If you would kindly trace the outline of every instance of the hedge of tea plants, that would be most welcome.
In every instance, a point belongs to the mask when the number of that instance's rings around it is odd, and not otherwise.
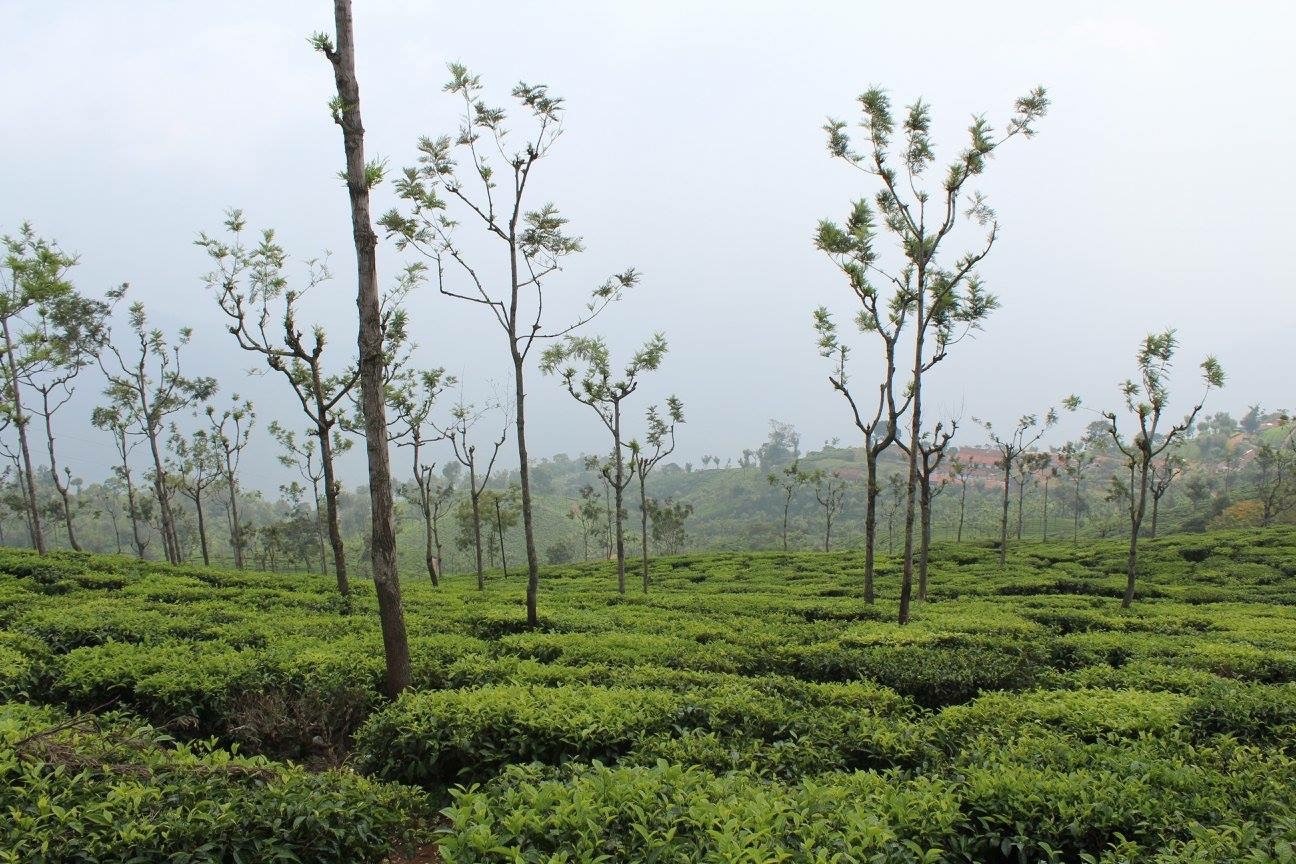
[[[240,860],[375,861],[432,829],[443,861],[1200,862],[1296,860],[1296,531],[1277,529],[1169,537],[1146,543],[1137,603],[1121,610],[1124,557],[1120,543],[1022,546],[1002,569],[989,546],[937,546],[928,597],[904,629],[892,624],[899,585],[893,562],[882,560],[877,606],[861,602],[862,553],[728,553],[655,560],[653,591],[618,595],[608,564],[546,568],[540,628],[525,626],[522,579],[494,574],[480,593],[474,579],[449,577],[438,590],[411,573],[404,584],[416,686],[393,703],[380,699],[381,645],[372,587],[361,582],[349,615],[326,577],[167,567],[121,558],[0,551],[0,699],[6,699],[0,767],[70,813],[77,861],[225,861],[230,837],[250,844]],[[5,844],[52,844],[54,817],[32,812],[2,837]],[[110,796],[113,766],[126,766],[129,806]],[[123,758],[125,740],[149,742],[135,762]]]

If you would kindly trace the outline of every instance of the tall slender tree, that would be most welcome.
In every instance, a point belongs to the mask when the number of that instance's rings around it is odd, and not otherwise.
[[[194,503],[201,553],[204,566],[210,566],[210,553],[204,504],[204,495],[210,486],[223,477],[217,450],[207,430],[200,429],[191,433],[183,432],[174,422],[170,428],[169,447],[174,458],[171,464],[169,473],[180,492]]]
[[[1001,532],[999,548],[999,567],[1005,567],[1008,541],[1008,518],[1010,502],[1010,488],[1013,472],[1019,465],[1024,457],[1057,421],[1056,409],[1050,408],[1044,413],[1042,421],[1039,415],[1023,415],[1012,430],[1005,434],[998,433],[991,422],[974,419],[983,429],[1001,456],[995,465],[1002,471],[1003,489],[1001,515]]]
[[[295,432],[284,427],[276,421],[272,421],[267,429],[283,451],[278,457],[280,464],[289,468],[295,468],[303,479],[309,484],[312,492],[314,523],[320,561],[320,573],[328,575],[328,555],[326,551],[326,525],[325,506],[321,487],[327,480],[315,438],[309,431],[299,440]],[[334,431],[335,443],[341,438],[340,432]],[[339,452],[336,446],[332,452]]]
[[[3,338],[4,361],[0,368],[5,387],[0,409],[16,429],[21,460],[22,491],[34,548],[45,555],[46,547],[28,429],[32,417],[25,411],[22,392],[24,380],[30,385],[35,367],[64,366],[53,360],[40,340],[41,330],[47,329],[50,316],[58,317],[64,324],[79,326],[75,315],[61,314],[69,304],[81,301],[66,274],[77,263],[74,257],[63,252],[56,243],[38,237],[30,224],[24,222],[16,236],[3,236],[4,260],[0,270],[0,334]],[[71,519],[67,515],[68,534],[72,536]],[[50,466],[58,484],[57,465]],[[53,447],[51,438],[51,459],[53,463]],[[101,315],[98,329],[103,327]]]
[[[214,378],[185,376],[181,361],[182,349],[191,340],[192,328],[182,328],[173,342],[169,342],[160,329],[150,327],[143,303],[135,302],[129,308],[128,322],[132,337],[129,347],[110,341],[105,357],[99,359],[108,383],[105,392],[135,434],[147,444],[152,463],[151,478],[165,557],[172,565],[180,563],[182,556],[164,458],[164,435],[169,417],[211,397],[218,388]]]
[[[119,404],[111,403],[106,406],[97,407],[92,413],[91,421],[94,426],[110,433],[113,437],[119,463],[113,467],[113,473],[124,487],[127,499],[127,511],[132,525],[132,544],[139,560],[144,560],[148,540],[141,527],[144,517],[135,483],[130,461],[131,452],[139,441],[132,441],[128,430],[129,424]]]
[[[676,427],[684,422],[683,403],[673,395],[667,398],[666,418],[662,416],[656,405],[648,407],[646,414],[646,426],[645,443],[641,445],[637,439],[632,439],[629,445],[632,456],[632,472],[639,482],[641,521],[641,550],[642,588],[646,594],[650,587],[649,549],[648,543],[650,510],[646,490],[647,477],[657,465],[674,451],[676,443]]]
[[[917,598],[921,603],[927,599],[928,565],[931,540],[932,504],[934,496],[944,489],[945,481],[933,485],[936,474],[944,460],[951,442],[957,431],[958,420],[951,420],[947,430],[942,422],[938,422],[934,428],[931,436],[920,441],[919,485],[920,499],[920,535],[917,568],[918,572]]]
[[[1137,426],[1131,437],[1121,431],[1117,414],[1113,411],[1101,412],[1108,425],[1108,432],[1116,448],[1124,455],[1131,480],[1126,502],[1130,527],[1126,588],[1122,602],[1122,608],[1128,608],[1134,600],[1138,563],[1138,543],[1149,497],[1153,462],[1177,444],[1192,427],[1211,390],[1223,387],[1225,378],[1222,367],[1214,356],[1207,356],[1200,365],[1205,386],[1203,394],[1183,421],[1163,428],[1162,423],[1169,399],[1168,377],[1178,345],[1176,333],[1172,328],[1146,335],[1136,355],[1138,380],[1127,379],[1120,387],[1126,408]],[[1079,400],[1073,397],[1071,403],[1078,406]]]
[[[821,470],[811,473],[810,481],[814,486],[814,496],[824,512],[825,525],[824,544],[824,552],[831,552],[831,535],[834,519],[844,503],[847,489],[846,481],[836,472],[826,472]]]
[[[1078,442],[1068,442],[1060,449],[1058,457],[1063,472],[1072,485],[1073,544],[1078,544],[1079,525],[1083,507],[1083,487],[1089,472],[1097,458],[1093,437],[1086,436]]]
[[[507,111],[484,103],[481,80],[459,64],[450,64],[451,79],[444,89],[462,101],[461,127],[455,137],[422,138],[418,167],[407,168],[396,189],[410,209],[407,216],[393,209],[381,221],[400,249],[414,249],[429,259],[440,292],[487,309],[505,337],[513,371],[515,436],[518,449],[522,515],[528,566],[527,615],[530,626],[538,625],[539,559],[536,546],[529,456],[527,452],[525,367],[535,342],[567,335],[587,323],[638,281],[634,269],[615,275],[594,289],[584,310],[556,328],[547,328],[543,320],[546,286],[566,258],[583,250],[581,239],[567,232],[567,221],[551,202],[534,208],[529,204],[535,168],[546,157],[562,131],[564,103],[543,85],[517,84],[512,95],[532,121],[530,133],[507,138]],[[457,221],[446,212],[450,200],[499,243],[507,274],[502,291],[495,291],[456,237]],[[467,164],[462,166],[455,160],[456,151]],[[511,142],[520,138],[522,143],[514,150]]]
[[[300,310],[315,297],[311,292],[332,277],[325,260],[306,261],[306,276],[301,286],[293,289],[285,272],[288,257],[272,229],[266,229],[252,245],[243,240],[247,221],[238,209],[227,213],[225,240],[201,233],[196,243],[206,251],[215,268],[204,277],[204,282],[228,320],[227,328],[243,350],[262,356],[267,367],[285,378],[310,425],[321,468],[327,530],[339,593],[346,597],[350,590],[348,565],[339,512],[341,485],[336,469],[336,458],[352,446],[352,440],[340,434],[346,403],[358,381],[359,371],[356,366],[329,373],[328,339],[320,324],[304,324],[300,319]]]
[[[345,172],[357,265],[358,367],[367,456],[370,503],[370,562],[377,595],[385,658],[384,693],[392,698],[410,686],[410,655],[397,564],[394,500],[389,456],[385,398],[386,349],[377,272],[377,240],[370,214],[370,191],[384,176],[381,162],[366,162],[359,87],[356,75],[354,37],[351,0],[334,0],[336,43],[322,32],[312,36],[312,44],[329,60],[334,73],[336,97],[330,104],[332,115],[342,132],[345,157]]]
[[[782,545],[784,553],[789,551],[788,532],[790,510],[797,491],[808,483],[810,475],[800,469],[798,460],[795,460],[779,471],[768,474],[767,479],[769,485],[778,487],[783,499],[782,518]]]
[[[213,405],[208,405],[205,412],[209,423],[209,439],[216,454],[218,471],[227,488],[231,535],[230,539],[236,569],[243,569],[245,565],[245,553],[249,545],[246,533],[248,529],[242,521],[238,509],[241,487],[239,480],[239,471],[243,452],[250,443],[256,416],[251,402],[233,394],[233,405],[218,413]]]
[[[393,439],[399,446],[408,448],[411,455],[411,480],[408,488],[415,494],[405,496],[413,502],[422,516],[425,538],[425,564],[429,578],[434,587],[439,586],[440,568],[440,555],[436,548],[434,519],[449,493],[437,489],[435,463],[427,459],[427,447],[444,437],[432,425],[431,414],[436,401],[445,388],[455,383],[454,376],[446,376],[443,368],[429,370],[405,370],[389,388],[389,401],[394,413]]]
[[[627,470],[626,457],[627,443],[623,435],[623,402],[637,390],[643,373],[658,369],[667,351],[666,338],[658,332],[634,354],[618,376],[613,370],[608,346],[602,338],[569,336],[544,351],[540,366],[542,373],[559,375],[569,394],[576,400],[592,409],[612,437],[609,479],[615,500],[614,517],[618,591],[624,595],[626,588],[624,523],[625,519],[624,494],[635,474]]]
[[[468,483],[467,490],[472,522],[472,531],[478,591],[485,589],[484,563],[484,548],[481,530],[483,517],[481,511],[482,495],[488,483],[497,457],[506,440],[509,424],[508,410],[503,411],[503,427],[498,437],[491,441],[489,457],[484,459],[477,451],[477,444],[471,439],[475,428],[490,409],[479,410],[461,400],[451,409],[451,422],[445,427],[438,430],[441,436],[450,441],[455,457],[468,472]]]
[[[956,455],[951,458],[949,475],[951,482],[956,483],[960,486],[959,511],[956,533],[956,543],[961,543],[962,539],[965,517],[967,494],[967,488],[974,475],[975,466],[964,462]]]
[[[880,181],[875,203],[884,227],[897,240],[903,261],[898,269],[884,270],[872,262],[869,267],[896,287],[908,308],[913,362],[905,391],[909,398],[908,461],[901,592],[898,619],[901,624],[908,622],[915,560],[915,526],[919,496],[920,443],[923,436],[923,387],[926,374],[945,357],[950,346],[984,321],[998,301],[983,289],[976,269],[992,249],[998,233],[997,221],[982,194],[968,191],[968,182],[983,173],[991,154],[1007,139],[1032,136],[1049,103],[1042,87],[1017,100],[1003,135],[998,140],[985,117],[976,116],[968,130],[969,145],[950,163],[937,193],[923,187],[935,158],[929,106],[919,98],[905,110],[897,157],[891,155],[897,125],[888,95],[874,87],[859,97],[868,143],[865,153],[854,150],[844,121],[830,119],[825,127],[830,153]],[[989,229],[981,245],[945,264],[941,255],[962,213]],[[853,220],[854,230],[863,237],[874,233],[871,208]]]
[[[869,278],[869,270],[876,258],[872,250],[872,233],[863,226],[872,218],[866,203],[860,202],[852,213],[845,231],[828,221],[820,223],[817,246],[832,256],[846,275],[862,307],[856,319],[860,331],[876,333],[883,342],[884,372],[872,415],[863,416],[850,388],[847,365],[850,348],[839,341],[835,323],[825,306],[813,312],[821,355],[837,362],[836,372],[828,377],[829,383],[847,400],[856,426],[863,435],[866,470],[865,506],[865,557],[864,588],[865,602],[874,603],[875,555],[878,499],[882,489],[877,476],[880,455],[895,442],[899,417],[907,409],[908,398],[898,407],[895,396],[896,348],[909,306],[903,294],[893,293],[884,315],[879,308],[879,293]]]

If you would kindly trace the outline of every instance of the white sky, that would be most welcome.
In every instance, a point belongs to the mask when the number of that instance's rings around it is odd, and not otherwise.
[[[459,60],[484,77],[492,101],[504,105],[515,81],[543,82],[568,100],[566,132],[538,176],[542,196],[556,202],[588,247],[549,288],[570,309],[606,274],[634,265],[644,273],[642,287],[592,328],[628,351],[657,328],[669,336],[672,351],[638,406],[674,391],[687,403],[680,461],[709,453],[728,457],[763,440],[770,417],[795,422],[808,446],[835,437],[854,443],[845,408],[826,385],[809,314],[821,302],[849,315],[848,289],[809,240],[818,218],[843,218],[852,199],[874,191],[865,178],[827,157],[821,126],[827,114],[856,121],[855,95],[874,83],[888,88],[899,105],[922,95],[933,107],[941,161],[955,154],[970,115],[981,110],[1001,126],[1014,98],[1039,82],[1054,102],[1034,141],[1015,141],[996,157],[982,183],[1002,221],[1001,240],[981,271],[1004,305],[974,342],[958,345],[933,377],[931,405],[1006,422],[1076,391],[1091,404],[1114,405],[1140,335],[1171,324],[1181,330],[1181,401],[1196,396],[1195,365],[1206,352],[1218,353],[1231,379],[1211,408],[1291,405],[1289,342],[1296,321],[1289,234],[1296,219],[1296,180],[1285,159],[1296,132],[1296,61],[1288,43],[1296,17],[1290,3],[929,3],[922,11],[901,3],[445,3],[356,0],[358,54],[368,150],[398,168],[413,162],[416,136],[454,131],[456,104],[441,92],[447,61]],[[339,133],[327,115],[332,73],[305,41],[311,31],[332,28],[328,2],[4,2],[0,2],[0,80],[6,80],[7,134],[0,136],[0,231],[27,219],[82,257],[75,279],[87,291],[129,281],[159,325],[197,329],[188,366],[257,401],[262,420],[295,421],[282,380],[245,377],[255,358],[237,352],[199,278],[207,266],[193,236],[219,229],[224,207],[242,206],[254,227],[273,225],[298,259],[332,249],[335,280],[313,307],[340,348],[354,342],[354,279]],[[508,378],[501,337],[481,311],[427,290],[409,304],[422,359],[464,376],[470,396]],[[536,456],[606,447],[593,418],[549,380],[532,373],[530,446]],[[73,470],[93,480],[104,474],[112,446],[89,424],[87,399],[61,419]],[[252,464],[271,467],[274,445],[263,435]],[[393,278],[401,258],[388,247],[379,277]],[[393,203],[386,186],[375,196],[376,213]],[[969,422],[963,444],[979,438]]]

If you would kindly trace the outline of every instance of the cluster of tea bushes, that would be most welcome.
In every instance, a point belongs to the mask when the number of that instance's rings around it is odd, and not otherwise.
[[[893,562],[881,561],[878,604],[863,603],[861,553],[729,553],[655,560],[652,592],[619,595],[606,563],[547,568],[540,628],[525,626],[521,579],[449,577],[438,590],[413,575],[404,584],[415,688],[392,703],[380,698],[381,644],[372,587],[359,582],[348,614],[327,577],[164,567],[121,558],[0,551],[0,693],[30,730],[39,711],[112,713],[119,728],[152,728],[147,788],[173,783],[163,800],[214,808],[250,842],[272,828],[275,801],[319,794],[322,808],[311,836],[330,836],[357,861],[375,860],[440,807],[440,856],[448,862],[739,861],[1296,862],[1296,531],[1272,529],[1170,537],[1146,543],[1137,603],[1122,611],[1124,551],[1119,543],[1023,546],[1000,568],[995,550],[978,544],[935,548],[929,596],[904,629],[893,624],[898,581]],[[27,748],[10,762],[74,799],[89,801],[105,775],[77,767],[117,739],[73,727],[44,758]],[[185,773],[163,765],[227,761],[230,746],[248,754],[255,771]],[[328,834],[329,800],[366,816],[359,834]],[[234,860],[228,857],[167,858],[178,846],[153,833],[140,860]],[[83,802],[86,843],[97,842],[94,807]],[[267,759],[346,768],[311,774]],[[335,860],[311,849],[299,860]]]
[[[0,863],[72,862],[166,862],[287,861],[335,862],[378,861],[404,842],[413,844],[427,806],[423,793],[407,787],[372,781],[346,769],[314,773],[255,757],[241,757],[208,742],[177,743],[169,736],[122,715],[69,717],[55,710],[7,702],[0,705]]]

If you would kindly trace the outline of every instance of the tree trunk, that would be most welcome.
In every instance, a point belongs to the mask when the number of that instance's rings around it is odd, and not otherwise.
[[[1138,541],[1142,522],[1146,512],[1146,501],[1148,493],[1148,472],[1149,458],[1142,458],[1139,468],[1139,486],[1136,502],[1131,503],[1131,533],[1127,564],[1127,584],[1121,608],[1129,608],[1134,598],[1137,572]],[[1131,497],[1136,493],[1131,488]]]
[[[337,48],[330,52],[340,104],[339,118],[343,131],[347,181],[357,262],[359,326],[357,344],[362,413],[364,418],[371,511],[371,564],[383,637],[386,666],[384,693],[391,699],[410,686],[410,656],[397,568],[394,507],[388,449],[384,378],[385,359],[376,263],[377,238],[372,228],[365,162],[359,88],[355,73],[355,57],[350,0],[334,0]]]
[[[1073,545],[1078,545],[1078,529],[1080,518],[1080,512],[1081,502],[1079,481],[1077,480],[1075,487],[1075,494],[1073,520]]]
[[[317,433],[320,443],[321,466],[323,475],[327,525],[327,529],[334,563],[335,576],[339,592],[343,598],[349,599],[350,592],[348,570],[345,547],[340,528],[339,498],[340,484],[335,477],[334,455],[327,425],[321,421],[317,426]],[[317,411],[320,402],[317,396]]]
[[[47,552],[42,527],[40,523],[34,472],[26,430],[27,418],[23,412],[19,379],[14,347],[8,317],[1,319],[8,363],[11,388],[10,396],[12,403],[14,424],[17,429],[25,476],[24,495],[33,544],[38,554],[43,555]]]
[[[1025,481],[1020,481],[1018,489],[1016,532],[1016,539],[1019,543],[1023,538],[1024,522],[1024,499]]]
[[[877,454],[873,452],[871,445],[866,443],[867,488],[866,494],[865,535],[865,562],[864,585],[865,603],[872,605],[875,601],[875,550],[877,519],[877,501],[880,491],[877,481]]]
[[[918,287],[915,308],[915,335],[913,377],[911,383],[911,422],[908,455],[907,498],[905,510],[903,566],[898,619],[898,624],[905,625],[909,621],[914,569],[914,535],[917,512],[918,474],[918,462],[921,452],[922,393],[923,353],[925,343],[926,313],[924,306],[925,300],[926,278],[925,267],[920,266],[917,276]]]
[[[962,484],[958,525],[956,535],[956,543],[961,543],[964,523],[966,499],[967,487],[966,479]]]
[[[483,547],[481,532],[480,501],[480,493],[475,481],[475,462],[469,465],[470,475],[470,499],[473,522],[473,528],[477,584],[478,591],[485,589],[484,574]]]
[[[788,541],[787,537],[789,512],[791,496],[791,491],[789,491],[785,499],[785,505],[783,515],[782,540],[784,553],[788,552]]]
[[[918,558],[918,583],[917,598],[919,602],[925,602],[927,593],[928,557],[931,535],[931,511],[930,478],[924,475],[920,480],[920,546]]]
[[[1150,539],[1155,539],[1157,535],[1158,521],[1159,503],[1161,495],[1153,493],[1152,508],[1149,535]],[[1268,518],[1265,518],[1265,524],[1268,524]]]
[[[646,478],[642,471],[639,475],[641,513],[642,585],[644,593],[648,593],[650,584],[648,533],[648,514],[646,502]]]
[[[515,380],[515,426],[519,458],[519,475],[524,533],[528,572],[526,598],[528,626],[538,626],[539,561],[536,551],[528,456],[525,434],[525,389],[523,373],[524,358],[516,351],[516,344],[510,332],[510,344],[513,352]],[[517,284],[515,257],[513,263],[513,285]],[[516,313],[516,289],[514,293],[514,313]],[[516,320],[515,314],[510,320]]]
[[[315,509],[314,513],[317,539],[321,564],[321,575],[327,575],[327,554],[324,527],[321,520],[322,514],[321,502],[319,486],[320,482],[317,478],[311,477]]]
[[[433,550],[434,531],[432,520],[432,495],[428,490],[428,485],[421,476],[419,480],[420,496],[422,500],[422,539],[424,539],[424,548],[421,555],[428,568],[428,579],[432,580],[432,587],[437,588],[441,583],[441,574],[437,573],[437,555]]]
[[[242,570],[245,564],[243,533],[237,506],[238,487],[234,475],[231,471],[227,476],[227,480],[230,504],[231,532],[231,539],[233,547],[235,568]]]
[[[1043,521],[1042,530],[1042,541],[1047,543],[1048,535],[1048,504],[1049,482],[1046,477],[1043,489],[1043,502],[1042,517]]]
[[[1005,459],[1001,525],[1001,538],[999,554],[999,563],[1001,568],[1006,567],[1006,553],[1008,534],[1008,518],[1010,499],[1011,467],[1011,459],[1005,454]]]
[[[502,521],[501,505],[498,495],[495,500],[495,506],[497,521],[497,534],[499,542],[499,547],[501,564],[504,578],[507,578],[508,574],[504,537],[504,528]]]
[[[209,549],[205,525],[205,518],[201,496],[201,487],[196,487],[193,497],[195,504],[197,523],[200,540],[200,547],[204,566],[210,566]]]
[[[619,402],[614,405],[613,437],[614,441],[615,493],[615,517],[616,539],[617,575],[618,592],[624,595],[626,591],[625,563],[624,524],[623,493],[625,486],[624,475],[624,460],[621,450],[620,425],[620,406]]]

